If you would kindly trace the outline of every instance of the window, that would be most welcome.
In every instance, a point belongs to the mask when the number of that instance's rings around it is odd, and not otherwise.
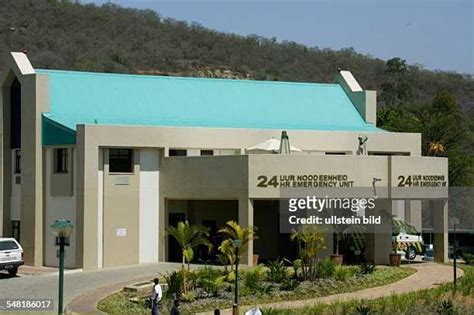
[[[54,149],[54,172],[57,173],[68,173],[68,149],[66,148],[57,148],[59,149]]]
[[[9,240],[2,240],[4,241],[0,241],[0,250],[2,251],[11,250],[15,250],[19,248],[17,243],[15,241]]]
[[[132,162],[132,149],[109,149],[109,173],[133,173]]]
[[[369,150],[368,155],[381,156],[408,156],[411,154],[408,152],[380,152],[370,151]]]
[[[10,148],[16,149],[21,147],[21,86],[19,81],[15,78],[11,86],[10,91],[10,119],[11,117],[10,126]]]
[[[213,155],[213,150],[201,150],[201,156],[213,156],[214,154]]]
[[[12,220],[14,221],[11,221],[12,225],[12,237],[13,237],[18,241],[16,242],[20,242],[20,221],[16,220]]]
[[[20,174],[21,172],[21,150],[15,150],[15,168],[14,170],[15,174]]]
[[[344,152],[325,152],[325,155],[346,155],[346,153]]]
[[[169,152],[169,156],[187,156],[187,150],[183,149],[170,149]]]

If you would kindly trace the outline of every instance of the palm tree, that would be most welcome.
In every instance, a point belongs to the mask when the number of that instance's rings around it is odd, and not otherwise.
[[[194,255],[194,248],[198,246],[203,245],[207,246],[209,251],[211,250],[212,246],[208,239],[209,235],[208,228],[201,225],[191,225],[187,220],[184,222],[178,222],[176,227],[171,226],[166,229],[167,234],[171,236],[176,240],[180,247],[182,252],[182,262],[183,284],[183,293],[186,293],[186,276],[185,266],[186,260],[188,263],[188,270],[189,268],[189,264],[192,259]]]
[[[227,272],[227,266],[230,265],[230,269],[232,273],[233,269],[233,265],[235,264],[235,259],[236,259],[232,241],[231,239],[225,239],[218,248],[218,250],[222,253],[218,255],[220,261],[224,264],[225,264],[225,269]]]
[[[228,251],[230,246],[228,245],[232,244],[234,261],[239,261],[240,255],[245,252],[247,248],[247,244],[252,240],[257,239],[256,232],[256,228],[252,227],[242,228],[237,222],[233,221],[228,221],[224,227],[217,232],[224,234],[228,236],[227,244],[223,244],[226,240],[220,245]]]
[[[303,228],[299,230],[294,230],[291,235],[290,239],[297,242],[299,255],[302,263],[301,270],[302,268],[302,275],[305,280],[314,280],[315,276],[315,266],[317,258],[317,254],[322,250],[326,248],[324,244],[325,244],[325,235],[323,231],[319,230],[313,226],[303,226]]]

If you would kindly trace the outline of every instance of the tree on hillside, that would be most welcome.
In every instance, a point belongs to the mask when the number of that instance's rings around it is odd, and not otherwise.
[[[385,79],[381,86],[381,100],[383,104],[388,106],[409,101],[413,98],[412,81],[408,66],[405,60],[397,57],[391,59],[386,62],[385,75]]]
[[[268,80],[317,82],[332,82],[337,68],[351,70],[363,87],[384,92],[381,100],[388,104],[398,100],[407,100],[410,94],[419,103],[429,102],[438,90],[445,89],[451,92],[462,106],[474,102],[474,81],[468,76],[450,72],[430,71],[414,66],[409,66],[403,59],[395,58],[388,62],[356,52],[352,47],[335,50],[327,48],[309,47],[290,41],[279,42],[276,38],[269,39],[256,35],[242,36],[215,31],[197,24],[162,17],[155,11],[124,8],[110,3],[99,6],[92,4],[83,5],[52,0],[17,0],[2,2],[0,13],[0,52],[19,51],[27,50],[34,67],[41,68],[128,73],[135,73],[236,78]],[[412,94],[406,89],[412,88]]]
[[[470,142],[470,135],[472,135],[468,127],[467,117],[461,110],[454,97],[448,91],[440,91],[433,99],[431,103],[422,106],[409,103],[405,104],[400,103],[390,106],[382,107],[378,112],[378,126],[388,131],[401,132],[414,132],[422,134],[422,154],[428,156],[449,157],[449,180],[450,186],[469,186],[474,185],[474,176],[472,163],[473,159],[466,154],[466,144]]]

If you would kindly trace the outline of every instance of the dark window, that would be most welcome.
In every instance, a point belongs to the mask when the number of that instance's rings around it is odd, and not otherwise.
[[[133,173],[132,166],[132,149],[109,149],[109,173]]]
[[[15,150],[15,174],[20,174],[21,172],[21,151],[19,150]]]
[[[187,156],[187,150],[183,149],[170,149],[169,152],[169,156]]]
[[[16,242],[20,242],[20,221],[16,220],[10,222],[12,222],[12,237],[13,237],[18,241]]]
[[[21,86],[19,80],[15,79],[12,84],[10,90],[10,116],[11,120],[10,127],[10,146],[12,149],[21,148]]]
[[[411,154],[407,152],[374,152],[370,151],[369,150],[368,155],[381,156],[408,156]]]
[[[325,152],[325,155],[346,155],[346,153],[344,152]]]
[[[201,150],[201,156],[213,156],[214,154],[213,155],[213,150]]]
[[[57,173],[67,173],[68,171],[68,149],[66,148],[57,148],[59,149],[54,149],[54,172]]]
[[[14,241],[8,240],[4,240],[6,241],[0,241],[0,249],[1,251],[6,250],[15,250],[19,248],[17,243]]]

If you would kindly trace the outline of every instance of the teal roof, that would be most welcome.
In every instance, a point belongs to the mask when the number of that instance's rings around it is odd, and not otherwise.
[[[40,74],[49,75],[50,91],[50,113],[44,113],[45,120],[50,121],[74,131],[78,124],[165,126],[271,129],[378,132],[382,131],[363,120],[339,84],[325,84],[261,81],[134,75],[82,72],[50,70],[35,70]]]

